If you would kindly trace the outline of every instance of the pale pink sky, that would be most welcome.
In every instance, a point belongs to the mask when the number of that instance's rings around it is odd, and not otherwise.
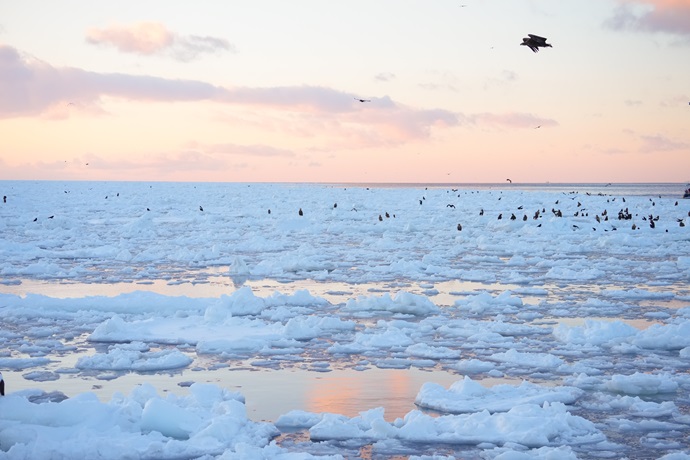
[[[687,182],[690,176],[690,0],[510,0],[466,2],[402,0],[327,2],[317,0],[237,2],[208,1],[203,8],[185,1],[153,0],[145,3],[125,0],[115,5],[78,0],[55,2],[29,1],[0,3],[0,179],[346,182],[504,182],[508,176],[515,182]],[[519,44],[528,33],[546,36],[553,47],[534,53]]]

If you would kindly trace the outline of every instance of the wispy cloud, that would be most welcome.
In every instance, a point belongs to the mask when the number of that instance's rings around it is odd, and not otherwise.
[[[646,32],[662,32],[681,36],[687,39],[690,45],[690,3],[686,0],[618,0],[622,3],[616,8],[613,16],[604,23],[609,27],[618,30],[630,30]]]
[[[231,167],[236,169],[242,166],[231,162],[225,158],[190,149],[184,149],[179,151],[165,152],[141,152],[136,156],[137,160],[131,160],[115,157],[104,156],[94,152],[86,153],[78,157],[57,161],[29,161],[18,164],[12,165],[0,158],[0,173],[4,178],[50,180],[58,176],[67,180],[100,180],[115,176],[136,180],[149,180],[154,177],[164,180],[185,180],[196,173],[209,174],[226,171]]]
[[[289,107],[303,111],[338,113],[352,111],[356,104],[354,95],[325,87],[304,85],[302,86],[265,87],[240,87],[229,89],[221,98],[226,102],[249,105],[259,105],[277,108],[282,107]],[[381,103],[389,103],[382,99]]]
[[[689,143],[674,140],[659,134],[654,135],[644,135],[640,136],[642,144],[640,151],[646,153],[653,153],[669,151],[673,151],[687,149],[690,145]]]
[[[374,79],[381,82],[386,82],[394,80],[396,77],[396,75],[390,72],[382,72],[376,75],[375,75]]]
[[[686,109],[690,100],[690,96],[686,95],[676,95],[678,96],[669,97],[661,101],[660,104],[663,107],[682,107]]]
[[[503,114],[485,113],[473,115],[469,118],[476,123],[490,125],[507,128],[534,128],[541,127],[558,126],[558,122],[552,119],[540,117],[530,113],[520,113],[512,112]]]
[[[245,145],[233,143],[221,143],[217,144],[194,144],[198,150],[208,153],[236,156],[267,157],[294,157],[295,153],[291,150],[273,147],[269,145],[257,144]]]
[[[180,171],[201,172],[221,170],[227,167],[228,163],[223,158],[195,149],[182,149],[178,151],[170,152],[147,153],[143,152],[138,155],[136,160],[128,160],[117,158],[107,158],[94,153],[89,153],[80,158],[80,161],[75,163],[81,172],[86,171],[92,174],[102,171],[128,172],[135,171],[159,174],[176,173]],[[88,163],[88,167],[80,165]]]
[[[419,87],[426,90],[435,91],[441,90],[446,91],[457,92],[461,84],[461,80],[451,72],[443,71],[432,71],[428,72],[430,80],[422,83],[418,84]]]
[[[124,53],[131,53],[143,55],[166,55],[185,62],[199,58],[202,54],[211,54],[221,52],[236,52],[236,48],[223,38],[193,35],[185,36],[174,33],[168,29],[162,24],[154,22],[142,22],[131,25],[114,25],[103,28],[92,28],[86,32],[86,41],[91,44],[103,46],[111,46]]]

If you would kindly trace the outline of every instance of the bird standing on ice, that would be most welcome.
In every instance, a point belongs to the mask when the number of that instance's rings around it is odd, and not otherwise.
[[[523,38],[523,42],[520,45],[528,46],[532,51],[536,53],[539,51],[539,47],[552,47],[552,45],[546,43],[546,38],[531,34],[528,34],[528,37]]]
[[[4,396],[5,394],[5,383],[2,376],[2,374],[0,371],[0,396]]]

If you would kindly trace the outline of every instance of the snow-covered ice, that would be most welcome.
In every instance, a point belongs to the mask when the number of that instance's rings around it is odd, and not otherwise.
[[[552,459],[637,458],[690,459],[690,204],[659,186],[426,187],[327,185],[74,182],[5,182],[0,187],[8,202],[0,204],[0,367],[8,388],[0,402],[0,458],[189,458],[208,459],[413,458]],[[258,419],[248,408],[263,404],[277,410],[284,401],[302,401],[302,407]],[[314,396],[310,382],[335,375],[328,393]],[[414,387],[403,388],[408,375],[429,377]],[[259,385],[270,388],[258,402],[250,399]],[[297,374],[314,376],[296,383]]]

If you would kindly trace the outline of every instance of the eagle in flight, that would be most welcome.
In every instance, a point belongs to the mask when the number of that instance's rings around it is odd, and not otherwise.
[[[531,34],[528,34],[528,37],[523,38],[523,42],[520,45],[528,46],[535,53],[539,51],[539,47],[552,47],[552,45],[546,43],[546,38]]]

